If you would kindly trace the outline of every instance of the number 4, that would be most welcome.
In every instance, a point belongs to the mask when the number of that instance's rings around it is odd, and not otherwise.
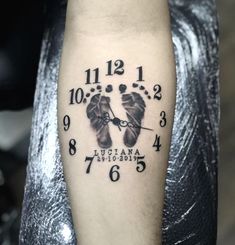
[[[154,142],[153,147],[156,147],[156,151],[160,151],[160,149],[162,145],[160,143],[160,136],[156,135],[155,141]]]

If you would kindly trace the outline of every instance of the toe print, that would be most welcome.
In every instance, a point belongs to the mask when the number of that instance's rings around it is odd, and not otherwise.
[[[110,84],[108,85],[107,86],[105,90],[107,93],[111,93],[113,90],[112,84],[111,86]]]
[[[132,125],[136,125],[136,127],[127,127],[126,132],[125,130],[123,141],[124,139],[124,144],[128,147],[133,147],[136,143],[140,133],[141,129],[141,123],[144,116],[146,106],[144,101],[140,94],[136,93],[137,92],[133,92],[130,94],[123,94],[122,97],[122,104],[126,111],[126,113],[128,120]]]
[[[97,85],[95,88],[91,88],[89,92],[87,92],[84,99],[83,98],[83,103],[86,104],[89,98],[92,97],[92,96],[94,93],[99,94],[102,92],[102,86],[101,85]]]
[[[143,85],[140,85],[136,83],[134,83],[133,82],[132,87],[137,89],[138,87],[139,89],[139,90],[145,94],[150,101],[151,99],[151,95],[150,97],[149,93]]]

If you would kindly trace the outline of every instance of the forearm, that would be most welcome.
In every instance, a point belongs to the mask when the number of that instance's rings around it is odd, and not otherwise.
[[[175,100],[175,69],[169,23],[169,16],[166,1],[144,1],[136,2],[132,0],[126,1],[124,5],[114,0],[92,1],[85,1],[69,0],[64,46],[60,69],[58,112],[60,142],[66,180],[68,187],[75,227],[78,232],[79,244],[84,245],[102,244],[103,245],[160,244],[165,175],[167,166]]]

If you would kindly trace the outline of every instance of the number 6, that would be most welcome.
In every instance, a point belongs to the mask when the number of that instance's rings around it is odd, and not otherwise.
[[[115,182],[119,180],[120,178],[120,174],[117,170],[118,170],[121,168],[117,165],[113,165],[115,166],[112,166],[111,170],[110,168],[109,176],[111,180],[111,181]],[[113,169],[116,168],[118,169],[116,170]]]

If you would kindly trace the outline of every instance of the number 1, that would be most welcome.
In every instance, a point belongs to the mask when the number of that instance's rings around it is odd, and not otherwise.
[[[143,67],[141,66],[136,68],[138,71],[138,77],[137,81],[144,81],[143,76]]]

